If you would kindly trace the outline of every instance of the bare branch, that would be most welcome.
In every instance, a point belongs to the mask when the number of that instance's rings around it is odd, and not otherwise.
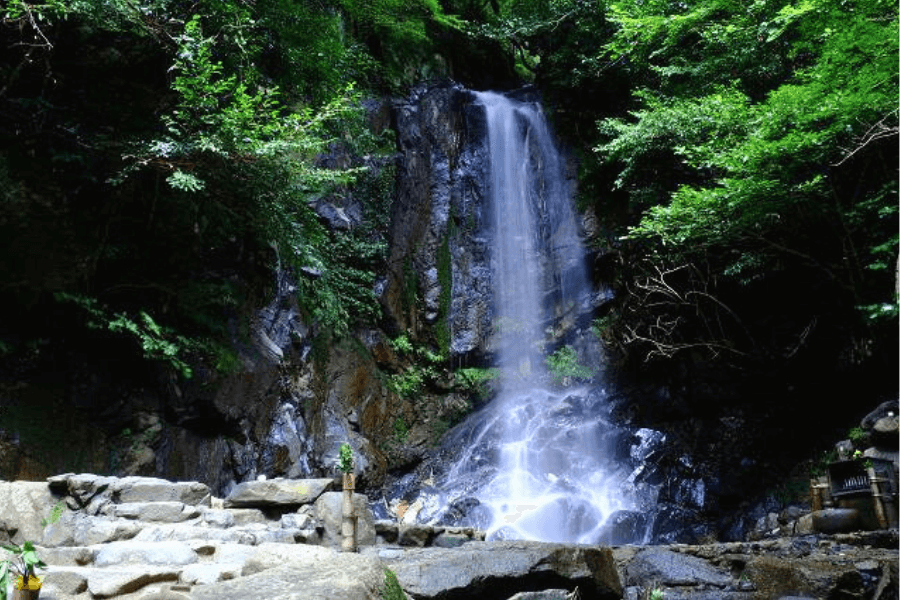
[[[873,125],[863,134],[857,138],[855,147],[839,161],[831,166],[841,166],[851,158],[872,143],[882,139],[897,136],[900,130],[897,125],[890,126],[885,124],[888,119],[896,116],[897,111],[891,111]]]

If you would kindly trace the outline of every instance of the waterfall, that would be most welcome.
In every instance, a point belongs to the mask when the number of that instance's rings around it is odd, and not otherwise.
[[[573,338],[578,316],[589,315],[591,290],[576,220],[566,183],[563,163],[538,104],[518,101],[492,92],[475,93],[476,102],[485,108],[489,162],[488,187],[496,357],[500,373],[500,392],[487,408],[473,416],[471,427],[450,441],[460,449],[442,484],[446,511],[435,520],[454,523],[446,514],[465,512],[465,518],[454,520],[486,528],[489,538],[596,543],[610,514],[635,507],[627,492],[626,477],[612,456],[619,431],[608,421],[603,386],[560,389],[551,386],[544,362],[549,349],[559,344],[558,332]]]

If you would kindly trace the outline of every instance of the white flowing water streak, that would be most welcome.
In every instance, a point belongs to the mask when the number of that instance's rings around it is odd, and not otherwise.
[[[489,412],[479,438],[490,435],[500,437],[498,474],[477,493],[479,501],[490,509],[492,520],[487,534],[493,537],[565,542],[596,543],[604,520],[614,511],[631,507],[619,487],[624,483],[608,455],[607,442],[612,426],[604,420],[597,393],[586,389],[554,391],[545,386],[548,378],[544,365],[546,328],[555,325],[570,325],[590,292],[582,249],[561,160],[538,105],[512,100],[496,93],[483,92],[476,95],[486,111],[490,160],[490,200],[494,239],[492,262],[499,343],[498,360],[501,371],[501,392]]]

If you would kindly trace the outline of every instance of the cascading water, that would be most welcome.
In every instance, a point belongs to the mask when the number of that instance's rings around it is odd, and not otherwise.
[[[552,389],[543,359],[556,331],[572,331],[579,316],[589,315],[591,291],[586,273],[585,262],[561,160],[538,104],[516,101],[492,92],[476,93],[477,102],[485,108],[488,133],[493,286],[497,358],[501,391],[486,409],[474,416],[477,424],[464,439],[452,442],[462,448],[439,486],[443,491],[443,507],[464,507],[465,521],[487,529],[489,537],[564,542],[597,543],[606,519],[616,511],[634,506],[623,490],[625,476],[610,457],[618,431],[607,421],[603,388]],[[435,520],[450,521],[445,513]]]

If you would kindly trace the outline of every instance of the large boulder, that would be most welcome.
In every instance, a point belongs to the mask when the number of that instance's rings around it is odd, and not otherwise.
[[[198,555],[188,544],[180,542],[158,542],[152,543],[132,541],[106,543],[99,548],[94,559],[94,566],[105,567],[126,564],[157,565],[185,565],[196,563],[199,559]]]
[[[209,505],[211,498],[210,490],[205,484],[194,481],[170,481],[158,478],[132,476],[119,478],[86,473],[82,474],[68,473],[47,478],[50,490],[59,495],[67,497],[68,508],[82,510],[94,515],[108,509],[109,504],[157,502],[179,502],[190,506]]]
[[[253,556],[247,561],[239,578],[197,587],[190,593],[193,600],[244,600],[252,598],[291,600],[378,600],[384,583],[384,573],[378,558],[351,553],[340,553],[320,547],[297,545],[263,544]]]
[[[450,600],[477,598],[481,600],[505,600],[517,592],[553,589],[579,590],[583,600],[617,599],[622,597],[622,588],[611,551],[605,548],[518,541],[497,541],[493,542],[470,542],[456,549],[434,548],[420,548],[403,551],[384,550],[380,554],[382,559],[395,573],[403,589],[417,600],[431,599]]]
[[[326,492],[319,497],[314,506],[314,512],[315,516],[324,528],[322,532],[321,545],[336,549],[340,548],[342,539],[341,526],[343,518],[342,511],[342,492]],[[373,513],[369,507],[367,496],[360,494],[353,494],[353,506],[357,519],[357,542],[359,546],[375,545],[376,535]]]
[[[112,505],[111,516],[120,518],[151,522],[174,523],[196,518],[201,514],[197,506],[189,506],[179,502],[163,501],[165,502],[135,502]]]
[[[333,479],[305,479],[297,480],[279,479],[243,482],[234,487],[224,502],[225,508],[243,508],[281,506],[297,506],[314,502],[324,492],[329,491],[334,483]]]
[[[59,499],[52,494],[47,484],[42,482],[10,482],[0,481],[0,541],[5,537],[18,545],[27,540],[39,542],[43,535],[43,527],[42,520],[49,516],[54,505]]]
[[[651,581],[667,586],[693,586],[697,585],[724,588],[733,583],[730,573],[720,570],[701,558],[678,553],[667,549],[650,547],[637,553],[625,569],[626,584],[633,585]]]

